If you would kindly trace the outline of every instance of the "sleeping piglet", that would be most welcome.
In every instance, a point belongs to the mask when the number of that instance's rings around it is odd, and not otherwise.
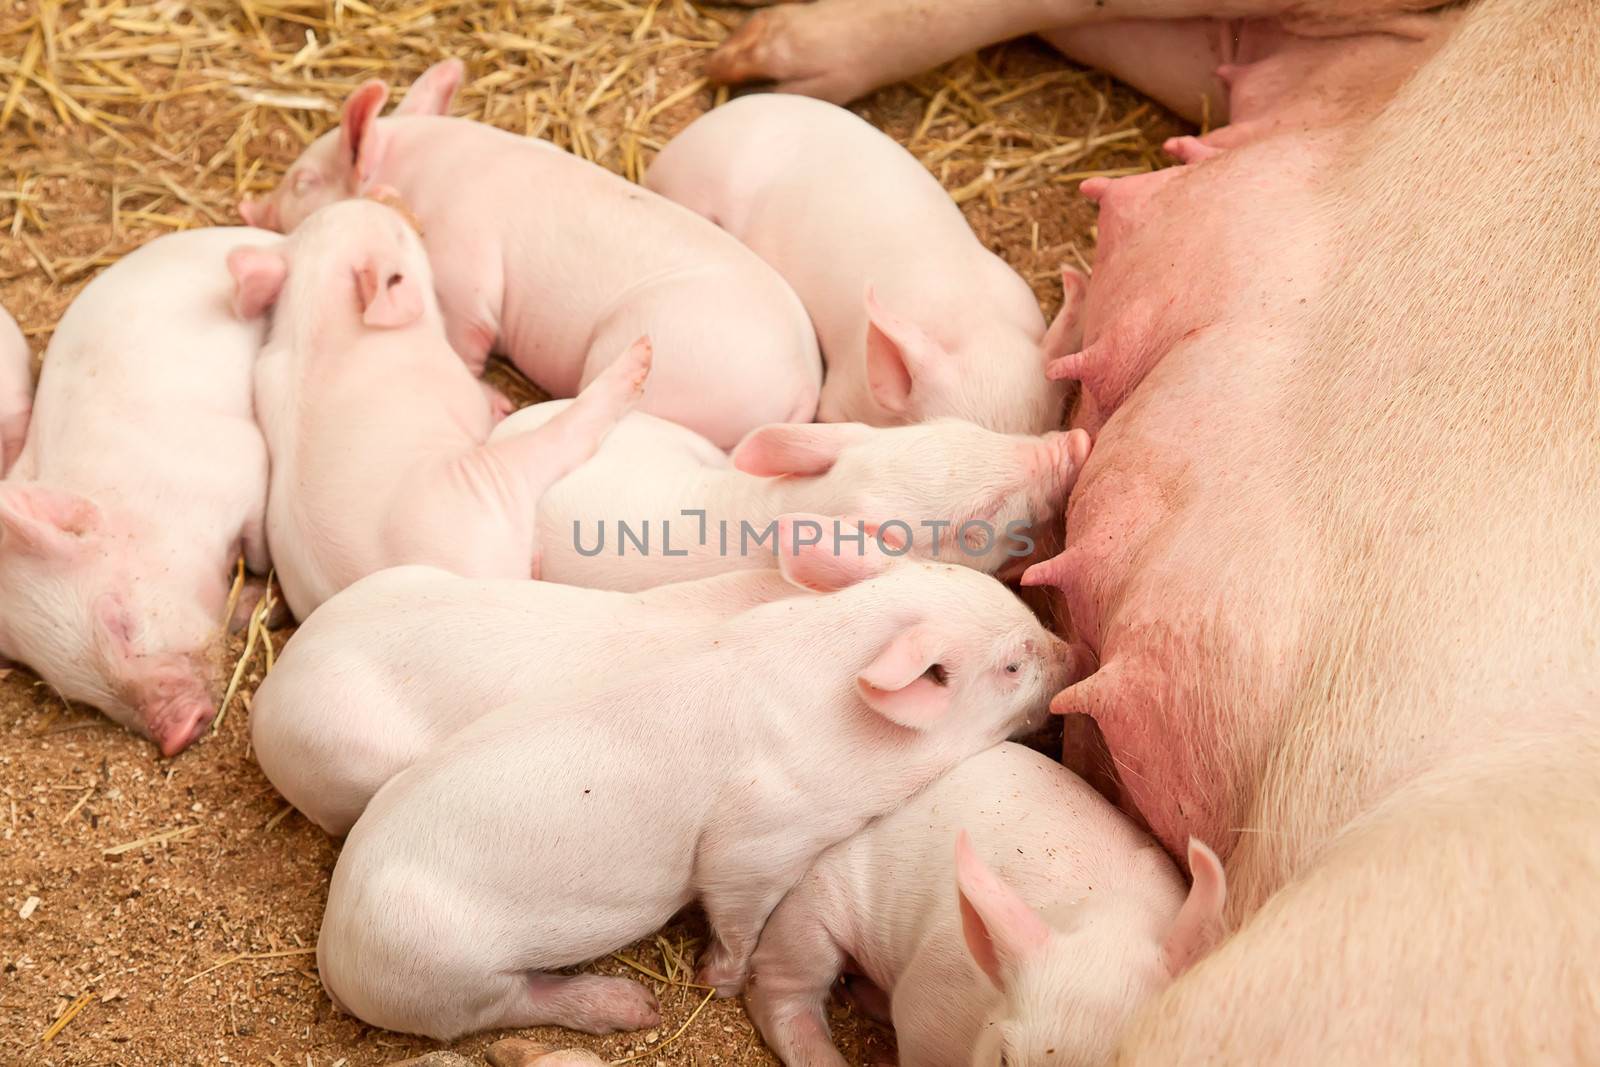
[[[603,372],[565,412],[534,432],[488,444],[493,418],[490,398],[448,346],[423,244],[399,211],[362,198],[331,204],[272,247],[242,246],[227,260],[236,282],[235,311],[251,320],[276,303],[273,326],[256,371],[256,408],[272,459],[266,531],[287,603],[301,620],[326,598],[368,573],[404,563],[427,563],[475,577],[537,577],[536,503],[548,486],[586,459],[642,392],[650,364],[650,345],[642,338]]]
[[[30,349],[24,336],[14,320],[4,308],[0,308],[0,476],[6,472],[21,450],[25,437],[33,399],[33,381]]]
[[[126,256],[90,282],[69,307],[48,345],[24,449],[0,486],[0,653],[25,662],[65,697],[93,705],[173,755],[191,743],[214,716],[230,575],[241,551],[251,570],[264,575],[269,564],[261,525],[267,486],[267,452],[252,413],[251,373],[264,336],[260,322],[240,322],[229,313],[230,281],[224,259],[231,248],[267,243],[273,236],[244,228],[211,228],[166,235]]]
[[[761,94],[739,98],[700,117],[664,147],[645,175],[646,186],[704,215],[750,246],[794,287],[816,327],[826,368],[818,419],[887,425],[954,415],[1004,433],[1039,433],[1061,425],[1063,388],[1042,376],[1048,358],[1073,350],[1084,279],[1074,271],[1066,273],[1067,303],[1049,335],[1030,286],[978,240],[949,194],[915,157],[886,135],[846,109],[793,95]]]
[[[777,516],[794,511],[849,516],[866,521],[918,554],[1009,577],[1020,573],[1040,538],[1054,538],[1067,495],[1091,446],[1084,430],[1035,436],[1002,434],[956,418],[885,429],[857,423],[768,425],[750,433],[729,456],[686,428],[637,411],[625,417],[588,463],[551,488],[538,506],[545,579],[600,588],[634,590],[776,563],[770,538],[757,542]],[[545,424],[570,402],[553,401],[516,412],[495,429],[496,440]]]
[[[775,571],[743,570],[710,579],[661,586],[635,594],[583,588],[551,581],[463,578],[430,566],[395,567],[362,579],[328,600],[297,630],[252,699],[250,721],[252,746],[259,765],[284,798],[331,835],[346,834],[380,787],[477,718],[528,693],[577,680],[659,669],[659,660],[699,624],[799,592]]]
[[[652,337],[658,362],[643,409],[686,425],[728,449],[753,427],[776,421],[811,421],[822,379],[816,336],[805,310],[783,279],[747,247],[686,209],[547,142],[446,114],[464,69],[454,58],[436,64],[418,78],[392,116],[378,117],[388,95],[383,82],[366,81],[346,101],[340,127],[313,142],[267,199],[240,204],[242,217],[253,224],[289,233],[322,205],[390,186],[414,212],[433,263],[445,327],[456,352],[479,374],[491,350],[505,354],[529,379],[556,397],[572,397],[643,334]]]
[[[647,670],[598,673],[533,692],[467,726],[381,789],[346,840],[333,876],[318,948],[319,973],[336,1002],[369,1024],[446,1039],[481,1029],[554,1024],[597,1033],[655,1025],[659,1018],[650,992],[626,978],[561,971],[653,933],[691,901],[704,905],[714,938],[699,977],[726,995],[741,988],[752,949],[770,912],[821,852],[894,808],[961,760],[1040,720],[1049,695],[1076,672],[1076,657],[1004,586],[972,569],[883,556],[869,540],[864,551],[799,543],[797,517],[781,521],[782,575],[806,592],[682,626],[679,648]]]
[[[1055,762],[1023,746],[1005,743],[966,760],[894,812],[824,853],[769,918],[755,955],[745,1004],[765,1039],[787,1067],[845,1067],[830,1040],[823,1005],[847,961],[869,981],[868,1009],[885,994],[902,1067],[1091,1067],[1106,1062],[1131,1014],[1204,950],[1219,927],[1225,890],[1221,864],[1207,846],[1191,841],[1189,855],[1195,883],[1185,899],[1182,879],[1163,850],[1080,779]]]

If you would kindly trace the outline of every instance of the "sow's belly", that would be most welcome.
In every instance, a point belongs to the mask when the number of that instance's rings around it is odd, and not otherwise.
[[[1286,479],[1294,477],[1295,429],[1279,424],[1282,371],[1293,355],[1267,338],[1214,329],[1173,350],[1104,426],[1074,493],[1067,519],[1067,549],[1052,565],[1051,583],[1060,587],[1075,628],[1100,658],[1097,672],[1057,696],[1054,711],[1090,715],[1103,733],[1127,804],[1136,809],[1175,856],[1191,834],[1227,852],[1249,809],[1264,753],[1275,737],[1280,708],[1304,657],[1303,618],[1315,594],[1315,544],[1287,505]]]

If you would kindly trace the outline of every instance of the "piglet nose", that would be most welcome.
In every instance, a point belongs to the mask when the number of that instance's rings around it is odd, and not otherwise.
[[[1087,432],[1080,428],[1068,432],[1058,431],[1045,434],[1039,445],[1042,458],[1042,467],[1051,473],[1052,480],[1051,488],[1064,496],[1072,487],[1091,450],[1091,440]]]
[[[165,710],[161,719],[152,725],[153,736],[163,756],[170,757],[184,750],[197,740],[206,728],[215,718],[216,709],[208,700],[194,699]]]
[[[1050,675],[1049,682],[1053,692],[1074,684],[1090,673],[1094,667],[1094,656],[1085,645],[1072,643],[1052,635],[1049,641],[1049,646],[1045,651],[1045,658]]]

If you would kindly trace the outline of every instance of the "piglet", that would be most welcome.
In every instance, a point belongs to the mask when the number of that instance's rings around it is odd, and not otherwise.
[[[1055,538],[1066,497],[1091,446],[1084,430],[1034,437],[996,433],[964,420],[946,419],[900,427],[878,428],[860,424],[773,424],[751,432],[730,457],[691,430],[639,412],[627,416],[588,463],[551,488],[538,506],[544,577],[554,581],[611,589],[634,590],[777,562],[768,530],[779,515],[796,511],[851,516],[871,524],[915,553],[1010,577],[1018,575],[1042,539]],[[517,411],[494,431],[497,440],[546,424],[570,402],[554,401]]]
[[[700,625],[797,592],[776,570],[750,570],[631,594],[515,579],[469,580],[432,567],[406,566],[383,571],[357,582],[326,602],[297,631],[253,697],[250,720],[253,752],[267,777],[287,800],[331,835],[345,835],[384,783],[484,714],[548,686],[649,671]]]
[[[1195,882],[1186,899],[1182,879],[1163,850],[1074,774],[1030,749],[1007,742],[967,759],[896,811],[824,853],[772,914],[755,953],[745,1004],[768,1044],[788,1067],[846,1064],[830,1042],[823,1005],[848,960],[887,1002],[902,1067],[963,1067],[1000,1064],[1035,1067],[1091,1067],[1106,1062],[1129,1016],[1205,948],[1220,925],[1225,883],[1219,861],[1207,846],[1193,841],[1188,854]]]
[[[24,336],[14,320],[4,308],[0,308],[0,476],[6,472],[22,450],[33,400],[33,380],[30,349]]]
[[[267,453],[252,413],[251,372],[264,335],[260,322],[241,322],[229,314],[228,250],[261,246],[274,238],[246,228],[212,228],[163,236],[122,259],[90,283],[67,310],[47,349],[25,446],[0,489],[0,652],[26,663],[65,697],[94,705],[172,755],[191,743],[212,718],[231,574],[241,553],[252,572],[266,573],[268,561],[261,523],[267,484]]]
[[[346,101],[340,127],[311,144],[268,199],[241,203],[240,212],[251,224],[290,232],[326,203],[390,187],[401,195],[422,225],[450,341],[477,374],[491,350],[503,353],[536,384],[557,397],[569,397],[594,379],[642,333],[652,337],[659,362],[643,409],[690,427],[728,449],[752,428],[768,422],[812,420],[822,379],[816,337],[806,312],[782,278],[739,242],[678,205],[548,143],[446,114],[464,68],[454,59],[434,65],[417,80],[392,116],[379,118],[388,91],[381,81],[366,81]]]
[[[372,1025],[448,1038],[480,1029],[554,1024],[596,1033],[641,1028],[659,1021],[652,995],[627,978],[559,972],[647,936],[693,900],[705,906],[714,940],[699,977],[726,995],[741,988],[754,943],[770,911],[822,851],[889,811],[961,760],[1040,720],[1052,687],[1074,674],[1075,658],[1003,585],[968,568],[886,557],[869,544],[863,553],[815,544],[784,555],[781,574],[807,592],[683,628],[680,647],[648,668],[549,687],[482,717],[382,788],[347,838],[333,877],[318,949],[319,971],[335,1002]],[[800,545],[798,519],[779,524],[785,543]]]
[[[1060,426],[1064,393],[1042,376],[1048,358],[1070,351],[1083,278],[1070,271],[1066,306],[1049,336],[1029,285],[978,240],[947,192],[905,148],[849,111],[809,98],[767,94],[739,98],[699,118],[661,150],[645,177],[645,185],[711,219],[751,247],[794,287],[816,327],[826,368],[818,419],[888,425],[954,415],[1006,433],[1037,433]]]
[[[236,283],[235,311],[248,321],[276,303],[277,313],[255,377],[257,410],[273,461],[266,530],[287,603],[299,619],[349,583],[388,566],[424,562],[475,577],[537,577],[536,504],[546,488],[591,455],[611,426],[638,398],[650,367],[651,347],[643,338],[603,372],[567,411],[535,432],[487,444],[494,417],[490,399],[448,345],[424,247],[405,217],[386,205],[363,199],[331,204],[273,246],[244,245],[227,259]]]

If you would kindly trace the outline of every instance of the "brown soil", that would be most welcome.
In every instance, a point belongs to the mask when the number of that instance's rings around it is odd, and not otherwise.
[[[232,82],[340,100],[344,83],[374,72],[401,81],[441,54],[462,54],[479,84],[464,94],[462,112],[544,135],[626,173],[714,100],[703,88],[652,114],[649,108],[695,80],[705,47],[739,16],[668,0],[640,32],[627,4],[428,3],[405,9],[301,0],[244,3],[199,3],[164,23],[181,5],[132,6],[0,3],[0,55],[27,58],[30,37],[42,43],[0,135],[0,164],[13,178],[0,198],[0,296],[40,349],[70,296],[106,261],[176,226],[229,223],[238,190],[268,186],[334,112],[242,105]],[[336,847],[277,796],[250,757],[248,695],[264,666],[258,649],[239,701],[212,736],[172,761],[87,708],[68,707],[48,687],[20,668],[0,680],[0,1063],[25,1064],[268,1064],[311,1067],[387,1063],[435,1048],[434,1043],[374,1030],[335,1012],[317,984],[313,948]],[[986,166],[1001,180],[1017,171],[992,166],[1091,132],[1136,129],[1136,135],[1090,154],[1068,170],[1150,165],[1172,121],[1103,78],[1073,71],[1041,46],[1025,42],[995,49],[866,100],[859,111],[904,142],[946,86],[941,113],[913,147],[952,190],[980,188],[963,206],[978,233],[1032,282],[1050,312],[1059,301],[1056,267],[1091,252],[1093,213],[1053,164],[1032,168],[1004,192],[982,191]],[[774,1063],[735,1001],[701,1005],[701,991],[683,985],[702,928],[691,918],[625,954],[674,983],[655,982],[666,1017],[659,1031],[601,1039],[548,1031],[536,1037],[646,1064]],[[890,1059],[893,1039],[839,1007],[834,1018],[841,1050],[853,1064]],[[281,70],[309,32],[338,44],[303,86]],[[517,53],[509,31],[557,44]],[[0,59],[0,100],[20,62]],[[587,107],[601,79],[620,62],[625,70]],[[608,973],[635,973],[614,957],[595,965]],[[73,1008],[78,1010],[48,1043],[42,1036]],[[1029,90],[991,107],[984,102],[1016,87]],[[470,1054],[488,1043],[480,1037],[456,1046]]]

